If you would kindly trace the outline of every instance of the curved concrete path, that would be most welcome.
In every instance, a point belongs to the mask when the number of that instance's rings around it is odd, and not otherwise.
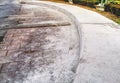
[[[81,48],[80,55],[80,61],[79,61],[77,69],[75,73],[77,74],[74,76],[69,75],[67,71],[65,73],[67,74],[64,76],[62,76],[63,82],[60,82],[62,80],[60,79],[59,79],[60,81],[54,83],[71,83],[69,81],[72,77],[75,77],[72,83],[120,83],[120,42],[120,26],[112,21],[96,13],[85,9],[70,5],[56,3],[45,1],[35,1],[31,3],[34,3],[40,5],[45,5],[50,7],[59,11],[61,11],[68,15],[74,22],[77,26],[76,27],[79,33],[80,41],[81,46],[79,47]],[[61,69],[65,70],[67,65],[68,66],[69,66],[68,63],[66,65],[65,63],[62,65],[66,67]],[[36,78],[35,76],[35,80],[39,80],[41,79],[37,79],[38,78],[41,76],[37,73],[38,77]],[[68,80],[67,82],[64,81],[64,78],[68,78]],[[65,57],[68,58],[70,61],[72,57]],[[48,79],[44,79],[46,80],[41,83],[47,83],[49,82],[44,82]],[[30,79],[34,79],[32,75]],[[31,83],[33,83],[36,81],[31,81]],[[53,82],[54,81],[50,82],[48,83],[53,83]],[[23,82],[26,83],[30,83],[28,82]],[[15,82],[18,83],[20,82]],[[57,66],[59,66],[58,64]],[[61,65],[60,67],[62,67]],[[44,74],[43,76],[45,76]]]
[[[48,5],[51,7],[55,6],[56,7],[61,11],[61,10],[65,10],[62,12],[69,12],[69,17],[74,16],[75,19],[74,20],[75,22],[78,21],[77,26],[78,24],[78,29],[80,33],[81,43],[82,41],[81,46],[80,61],[77,69],[75,78],[73,83],[120,83],[120,30],[119,25],[103,16],[95,12],[91,11],[85,9],[70,5],[56,3],[50,2],[40,1],[36,2],[36,1],[34,2],[40,4],[40,3]]]
[[[79,58],[79,37],[78,32],[75,25],[69,17],[63,13],[50,8],[45,6],[32,5],[28,4],[21,4],[20,10],[18,15],[10,15],[7,19],[13,20],[17,21],[18,25],[20,24],[29,26],[29,28],[23,27],[22,29],[21,27],[7,30],[2,43],[0,46],[0,83],[71,83],[74,79],[76,68],[78,64]],[[59,25],[51,26],[47,26],[54,23],[56,24],[56,22],[60,23],[61,22],[67,22],[71,24],[64,26],[57,26]],[[42,26],[38,26],[35,28],[29,25],[33,24],[37,24],[38,23],[48,23],[46,27]]]

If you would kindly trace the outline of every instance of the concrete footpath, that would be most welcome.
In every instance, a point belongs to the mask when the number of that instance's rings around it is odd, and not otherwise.
[[[18,38],[23,40],[27,42],[27,44],[21,43],[22,49],[18,48],[17,51],[14,52],[8,55],[14,61],[14,63],[4,64],[1,69],[2,74],[0,74],[0,83],[55,83],[120,83],[120,25],[119,25],[105,17],[95,12],[81,8],[76,6],[45,1],[33,1],[31,2],[25,2],[28,4],[23,6],[23,14],[25,13],[38,16],[43,14],[42,18],[43,17],[47,14],[49,16],[54,15],[57,17],[61,18],[65,16],[64,20],[69,19],[69,21],[73,24],[70,26],[65,27],[51,28],[47,27],[45,30],[41,28],[42,29],[20,30],[14,30],[10,31],[14,33],[15,38],[12,39],[15,41],[14,45],[19,43]],[[26,32],[33,33],[31,37],[23,35],[24,31]],[[31,20],[24,20],[24,22],[32,23],[31,22]],[[37,21],[35,19],[34,22],[35,22],[41,21],[37,19]],[[31,42],[28,45],[28,41],[33,41]],[[24,36],[17,36],[18,34]],[[32,52],[30,48],[34,49]],[[42,10],[48,10],[48,11],[44,11]],[[47,17],[43,19],[46,20]],[[45,39],[43,40],[41,42],[41,39]],[[48,14],[46,12],[47,12],[50,11]],[[33,6],[36,5],[38,6]],[[41,7],[41,12],[40,10]],[[48,9],[51,8],[50,10]],[[30,11],[25,11],[28,10]],[[64,13],[59,13],[62,12]],[[0,53],[1,54],[4,52]]]
[[[19,24],[12,24],[9,26],[13,25],[15,26],[14,30],[13,28],[8,30],[7,31],[4,37],[3,41],[0,46],[0,83],[69,83],[73,81],[74,79],[76,68],[78,64],[79,58],[79,37],[77,29],[76,31],[76,26],[71,20],[68,16],[63,13],[48,7],[40,5],[40,6],[36,5],[24,4],[20,4],[21,6],[19,12],[15,15],[11,15],[6,18],[15,21]],[[22,28],[21,27],[17,28],[16,25],[26,25],[26,26]],[[39,23],[47,23],[43,25],[38,26]],[[66,22],[70,24],[68,25],[60,25],[65,23],[67,23]],[[36,27],[30,26],[32,25],[37,25]],[[54,24],[56,26],[50,26],[51,24],[53,25]],[[62,23],[58,25],[57,23]],[[25,27],[29,26],[29,28]],[[43,26],[46,25],[48,26]]]
[[[35,2],[37,3],[41,3],[45,5],[46,4],[52,7],[54,7],[53,6],[58,8],[58,10],[65,12],[67,15],[66,11],[70,13],[68,14],[71,19],[72,16],[75,18],[73,19],[78,26],[77,29],[78,27],[80,38],[81,48],[79,65],[78,65],[75,78],[73,82],[74,83],[120,83],[120,26],[114,22],[103,16],[95,12],[91,11],[85,9],[70,5],[56,3],[50,2],[40,1],[42,2]],[[77,24],[76,22],[77,19]]]

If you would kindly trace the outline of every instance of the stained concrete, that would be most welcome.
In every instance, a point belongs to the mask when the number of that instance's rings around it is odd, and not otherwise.
[[[25,4],[21,5],[21,10],[19,14],[15,16],[21,17],[23,16],[28,18],[30,19],[19,20],[20,25],[21,24],[28,24],[44,22],[53,21],[59,22],[59,21],[63,22],[66,21],[72,24],[71,25],[65,26],[44,27],[33,28],[15,29],[8,30],[5,36],[2,48],[0,50],[0,83],[7,83],[5,82],[12,83],[61,83],[69,83],[73,81],[74,79],[76,69],[79,59],[79,36],[74,23],[72,21],[68,16],[63,13],[45,6],[40,6]],[[9,18],[14,17],[14,15],[10,16],[9,17]],[[39,18],[34,18],[34,17],[38,17]]]
[[[4,25],[9,24],[9,25],[13,24],[17,24],[17,21],[9,20],[8,19],[9,16],[12,15],[19,13],[20,5],[16,3],[20,2],[19,1],[13,0],[0,0],[0,25]],[[0,39],[1,41],[0,42],[4,41],[3,40],[4,35],[6,34],[6,30],[1,30],[0,33]],[[0,26],[0,28],[1,28],[1,27]]]
[[[40,1],[42,2],[34,2],[35,5],[35,3],[39,4],[42,3],[47,6],[55,8],[56,7],[61,11],[67,14],[71,18],[73,15],[75,22],[77,19],[77,23],[80,37],[81,41],[79,42],[82,42],[80,48],[81,48],[80,59],[79,63],[73,83],[119,83],[120,81],[120,66],[119,68],[120,62],[120,51],[119,53],[120,47],[120,42],[119,44],[120,38],[120,25],[97,13],[92,11],[81,8],[75,6],[62,4],[50,2]],[[68,13],[69,11],[69,15]]]
[[[75,6],[55,3],[50,2],[46,3],[47,2],[40,2],[48,5],[49,4],[53,6],[60,7],[58,8],[63,9],[63,12],[67,12],[72,13],[68,15],[73,15],[78,22],[78,25],[81,27],[78,27],[81,33],[80,32],[81,42],[81,48],[80,59],[76,74],[75,78],[73,83],[119,83],[120,81],[120,66],[119,68],[120,62],[120,41],[120,25],[97,13],[92,11],[81,8]]]
[[[32,38],[33,43],[28,43],[30,44],[26,45],[27,50],[18,51],[16,55],[12,54],[11,56],[13,56],[14,60],[21,60],[29,62],[30,60],[30,64],[34,65],[34,66],[24,65],[24,63],[21,63],[19,72],[20,74],[11,75],[14,77],[14,76],[19,77],[12,80],[13,79],[8,79],[8,81],[12,83],[12,82],[19,83],[119,83],[120,81],[120,51],[120,25],[99,14],[95,12],[74,6],[70,5],[56,3],[45,1],[33,1],[31,2],[27,2],[27,4],[48,7],[58,11],[62,12],[68,16],[66,20],[71,19],[74,26],[74,27],[69,28],[67,27],[63,27],[57,28],[57,32],[52,29],[48,29],[44,30],[45,29],[37,30],[34,34],[39,34],[39,37],[34,35],[33,36]],[[21,56],[25,54],[29,55],[33,54],[36,50],[30,50],[27,48],[34,48],[32,44],[40,38],[38,37],[45,39],[43,40],[46,40],[41,42],[43,46],[41,47],[42,49],[38,51],[41,53],[39,57],[43,56],[39,59],[37,55],[35,57],[37,56],[37,58],[30,58],[30,56]],[[12,64],[12,67],[16,67],[18,64],[14,63],[10,64],[5,66],[5,67],[9,67],[5,69],[9,69]],[[21,71],[24,67],[28,67],[25,70],[26,71],[28,75],[22,73],[26,73]],[[7,74],[8,74],[8,78],[12,76],[8,73],[5,73],[4,74],[5,78]],[[0,54],[5,55],[6,55],[6,50]],[[21,33],[25,34],[29,34],[29,31],[28,33],[24,33],[24,29]],[[30,39],[29,37],[25,37],[26,41]],[[30,68],[34,70],[31,72],[29,72]],[[38,47],[39,49],[39,44],[34,45]],[[43,33],[45,33],[45,37],[42,36]],[[34,28],[30,31],[34,32]],[[13,72],[15,68],[11,68]],[[47,31],[45,30],[50,31],[47,33],[45,32]],[[55,32],[56,33],[52,33],[52,30]],[[19,31],[16,31],[17,35]],[[45,41],[49,39],[51,41]],[[47,50],[50,48],[52,50]],[[49,53],[53,53],[51,54],[49,56]],[[49,37],[47,34],[50,34]],[[29,69],[27,69],[29,66],[30,67]],[[72,48],[72,52],[70,51]],[[15,56],[19,56],[18,58]],[[40,63],[37,61],[41,61]],[[32,59],[33,63],[31,61]],[[35,64],[37,65],[36,67]],[[22,79],[21,81],[19,80]]]

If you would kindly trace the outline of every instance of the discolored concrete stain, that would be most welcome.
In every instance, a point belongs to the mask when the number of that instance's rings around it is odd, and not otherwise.
[[[78,64],[79,54],[79,39],[77,31],[74,24],[72,22],[67,16],[60,12],[49,8],[40,6],[28,5],[27,6],[26,4],[21,7],[21,11],[18,17],[22,17],[23,16],[27,17],[27,19],[21,20],[18,22],[22,24],[27,23],[34,23],[48,21],[67,21],[71,23],[71,25],[67,26],[46,27],[42,27],[26,29],[14,29],[8,30],[4,38],[3,45],[0,52],[0,58],[2,59],[0,62],[1,66],[0,71],[0,83],[69,83],[73,81],[75,73],[73,70],[75,70],[77,62]],[[11,18],[15,16],[12,16],[8,18]],[[37,19],[33,17],[38,17]]]
[[[120,26],[114,22],[95,12],[88,10],[75,6],[57,3],[46,1],[32,1],[26,2],[22,5],[21,10],[19,15],[13,15],[8,18],[15,18],[20,21],[18,23],[24,24],[25,23],[36,23],[50,21],[67,21],[71,23],[71,25],[67,26],[45,27],[18,29],[14,29],[8,30],[6,36],[5,34],[4,42],[2,42],[0,52],[0,83],[119,83],[120,81],[120,51],[119,53],[120,47]]]

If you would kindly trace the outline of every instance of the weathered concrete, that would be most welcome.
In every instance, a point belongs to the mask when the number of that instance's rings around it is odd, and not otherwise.
[[[76,77],[74,83],[119,83],[120,81],[120,66],[119,68],[120,62],[120,41],[120,29],[115,28],[117,27],[112,27],[111,25],[107,24],[82,24],[83,43],[82,51],[80,59],[80,62],[76,73]]]
[[[72,24],[70,22],[62,21],[42,21],[44,22],[36,23],[28,23],[24,24],[26,23],[22,24],[10,25],[4,25],[0,26],[0,30],[4,30],[13,29],[18,29],[31,28],[37,28],[42,27],[40,28],[45,27],[51,27],[64,26],[68,26]]]
[[[120,41],[120,30],[119,28],[120,26],[112,21],[94,12],[81,8],[75,7],[75,6],[60,4],[58,4],[50,2],[40,2],[43,3],[53,5],[57,7],[61,8],[67,11],[73,15],[74,15],[76,19],[79,23],[81,27],[80,26],[82,33],[82,39],[81,52],[79,65],[77,70],[75,80],[74,78],[74,83],[119,83],[120,81],[120,66],[119,68],[120,62]]]
[[[107,18],[95,12],[81,8],[76,6],[63,4],[50,2],[48,1],[34,1],[30,2],[32,1],[28,1],[25,3],[36,5],[42,5],[47,6],[53,8],[54,8],[59,11],[63,11],[64,13],[68,12],[71,13],[72,16],[76,17],[77,20],[81,23],[112,23],[117,24]]]
[[[39,17],[41,18],[31,18],[23,20],[19,20],[19,23],[24,24],[32,24],[36,23],[52,21],[57,22],[59,21],[64,22],[66,21],[72,25],[63,26],[45,27],[32,28],[18,29],[14,29],[8,30],[5,36],[2,49],[0,51],[0,58],[2,59],[0,62],[0,83],[7,83],[5,82],[12,83],[69,83],[73,81],[77,64],[78,64],[79,58],[79,37],[75,26],[73,22],[63,13],[53,9],[48,8],[50,7],[38,6],[25,4],[21,6],[21,11],[19,16],[22,16]]]
[[[120,62],[120,41],[120,26],[114,22],[94,12],[81,8],[76,7],[76,6],[61,4],[50,2],[36,2],[33,4],[38,3],[36,4],[44,3],[44,5],[48,6],[53,8],[53,6],[59,8],[57,9],[66,13],[67,12],[68,12],[72,14],[68,14],[71,18],[71,15],[73,15],[79,23],[77,24],[81,27],[79,27],[82,33],[79,33],[82,35],[82,39],[81,50],[79,66],[78,66],[75,79],[74,78],[74,83],[119,83],[120,81],[120,66],[119,68]]]
[[[5,24],[10,24],[8,25],[15,24],[18,22],[13,20],[8,20],[8,18],[11,14],[12,15],[19,13],[20,5],[16,3],[20,2],[17,0],[0,0],[0,25]],[[6,30],[0,30],[0,41],[1,39],[0,43],[2,40],[2,38],[6,32]]]
[[[4,66],[0,66],[3,73],[3,77],[5,80],[5,77],[11,78],[16,77],[14,80],[10,79],[6,80],[12,83],[12,82],[21,83],[19,82],[28,83],[81,83],[119,83],[120,81],[120,48],[120,26],[107,18],[104,17],[99,14],[96,13],[85,9],[70,5],[56,3],[45,1],[35,1],[33,2],[28,2],[26,3],[34,6],[31,6],[32,7],[36,7],[35,5],[52,8],[58,11],[61,11],[74,21],[74,22],[73,26],[69,27],[58,27],[57,29],[53,28],[49,28],[37,30],[33,29],[29,30],[11,31],[11,35],[7,36],[6,40],[7,39],[9,40],[9,36],[15,36],[14,40],[12,44],[9,44],[14,46],[8,46],[16,49],[20,48],[18,43],[21,41],[15,41],[21,39],[25,41],[26,42],[20,45],[25,49],[20,49],[17,52],[12,49],[13,51],[9,53],[6,49],[0,53],[3,55],[10,55],[13,61],[18,59],[17,63],[10,63]],[[28,19],[20,22],[24,23],[33,22],[38,22],[38,18],[37,20],[31,18],[29,22]],[[33,33],[32,38],[30,35],[28,36],[20,36],[17,34],[22,34],[27,34]],[[17,70],[16,74],[13,74],[15,67],[18,67],[19,70]],[[27,44],[25,44],[29,41],[33,41],[31,43]],[[43,44],[39,46],[39,42]],[[35,13],[31,13],[32,16]],[[39,14],[44,16],[45,12],[44,14]],[[1,83],[4,83],[3,79]],[[43,41],[39,41],[40,38],[40,40],[45,40]],[[9,41],[8,44],[12,42],[10,41]],[[26,6],[31,7],[26,4]],[[67,18],[66,20],[71,20]],[[22,62],[27,62],[26,64]],[[29,71],[32,69],[34,71]],[[28,32],[29,33],[24,33],[24,32]],[[78,37],[78,33],[79,31],[79,35]],[[7,69],[7,71],[3,70]],[[10,34],[9,31],[8,34]],[[81,48],[81,50],[78,49]],[[36,54],[39,53],[39,55]],[[12,33],[15,32],[14,34]],[[78,61],[79,58],[79,63]],[[77,65],[77,70],[76,68]]]

